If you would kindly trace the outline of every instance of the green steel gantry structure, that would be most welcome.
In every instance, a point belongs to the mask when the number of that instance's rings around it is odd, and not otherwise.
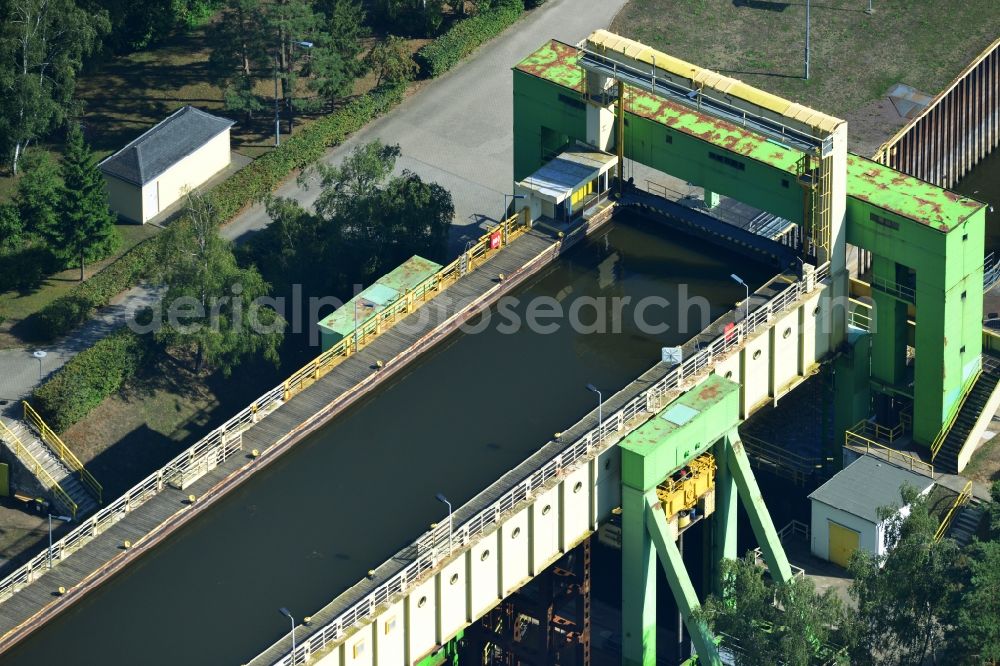
[[[552,39],[514,67],[514,181],[522,181],[567,148],[579,144],[618,155],[618,192],[624,179],[623,162],[628,158],[703,188],[710,208],[722,194],[799,224],[803,232],[803,263],[827,267],[834,325],[826,333],[835,351],[835,423],[839,432],[875,412],[894,419],[904,404],[912,404],[912,440],[928,448],[940,441],[981,369],[985,205],[847,152],[847,123],[607,32],[598,30],[577,47]],[[698,601],[675,541],[689,510],[708,516],[712,579],[722,558],[736,557],[736,496],[743,500],[772,577],[787,581],[791,572],[738,437],[740,386],[714,375],[686,393],[622,442],[623,665],[655,664],[656,563],[659,559],[686,626],[704,662],[719,663],[713,638],[691,618]],[[875,324],[867,334],[849,327],[847,243],[870,253]],[[908,344],[916,350],[913,364],[908,363]],[[907,326],[915,320],[912,340]]]

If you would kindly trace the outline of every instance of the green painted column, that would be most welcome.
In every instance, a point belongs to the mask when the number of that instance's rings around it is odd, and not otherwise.
[[[737,489],[735,480],[729,470],[727,447],[726,439],[721,439],[713,446],[713,454],[716,460],[717,470],[715,486],[715,513],[709,518],[712,522],[711,530],[705,530],[705,534],[711,534],[712,548],[708,552],[712,555],[709,559],[709,575],[707,579],[713,582],[713,591],[717,594],[721,594],[720,562],[724,559],[734,559],[738,558],[737,549]]]
[[[834,469],[840,469],[842,461],[842,448],[845,443],[845,431],[860,421],[868,418],[871,413],[871,351],[872,335],[853,329],[848,333],[848,345],[846,353],[836,358],[833,364],[834,437],[826,456],[834,458]]]
[[[749,517],[754,534],[761,547],[764,557],[773,578],[783,581],[789,581],[792,576],[790,566],[753,474],[746,454],[737,431],[734,427],[726,437],[729,471],[735,480],[740,497]]]
[[[876,288],[873,285],[882,282],[891,285],[896,285],[896,262],[882,256],[874,255],[872,263],[874,314],[871,375],[877,382],[902,389],[907,382],[906,367],[907,325],[908,304]]]
[[[682,555],[669,532],[663,511],[656,504],[655,493],[650,493],[647,497],[645,517],[646,527],[650,535],[686,628],[700,657],[699,664],[721,665],[717,650],[711,634],[705,625],[694,618],[692,613],[701,605],[684,564]]]
[[[656,557],[652,542],[648,536],[644,518],[646,506],[645,492],[634,488],[622,486],[622,662],[623,666],[656,666]]]

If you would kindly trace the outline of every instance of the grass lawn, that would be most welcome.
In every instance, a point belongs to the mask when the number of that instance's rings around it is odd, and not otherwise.
[[[989,484],[996,480],[1000,480],[1000,437],[995,435],[990,439],[983,443],[980,447],[972,456],[968,464],[962,473],[965,477]],[[994,418],[994,426],[998,425],[996,416]]]
[[[901,81],[934,96],[1000,33],[1000,15],[995,0],[966,0],[960,3],[925,0],[873,0],[874,15],[865,14],[866,0],[827,0],[811,3],[811,64],[809,81],[802,79],[805,35],[805,1],[781,2],[766,0],[630,0],[613,22],[612,30],[704,67],[710,68],[859,125],[869,120],[861,110],[884,95],[891,85]]]
[[[0,348],[16,347],[23,344],[23,340],[12,333],[11,329],[55,299],[63,295],[79,283],[79,268],[72,268],[49,276],[38,288],[27,291],[11,291],[0,293]],[[85,276],[89,278],[140,242],[159,232],[160,228],[150,225],[121,224],[117,227],[123,238],[123,243],[118,252],[108,258],[85,267]],[[27,337],[30,331],[20,328],[19,332]]]

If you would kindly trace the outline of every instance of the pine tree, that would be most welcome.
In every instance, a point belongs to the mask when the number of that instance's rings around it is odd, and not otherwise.
[[[63,184],[59,215],[54,232],[54,247],[58,247],[67,262],[79,261],[81,282],[84,278],[85,263],[106,257],[119,247],[122,239],[115,227],[115,218],[109,209],[106,186],[92,153],[84,141],[79,125],[72,124],[68,132],[62,171]]]

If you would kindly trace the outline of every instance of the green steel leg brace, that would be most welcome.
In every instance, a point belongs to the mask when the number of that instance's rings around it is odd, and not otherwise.
[[[687,630],[693,641],[699,657],[699,663],[717,665],[722,663],[712,636],[705,625],[694,618],[693,613],[700,605],[698,598],[684,564],[682,556],[669,532],[663,511],[659,508],[654,491],[648,495],[645,516],[646,527],[650,536]]]
[[[792,579],[791,569],[784,551],[751,469],[750,464],[736,428],[734,428],[726,435],[727,461],[730,473],[734,479],[744,506],[749,516],[754,534],[761,547],[766,562],[773,579],[786,582]]]

